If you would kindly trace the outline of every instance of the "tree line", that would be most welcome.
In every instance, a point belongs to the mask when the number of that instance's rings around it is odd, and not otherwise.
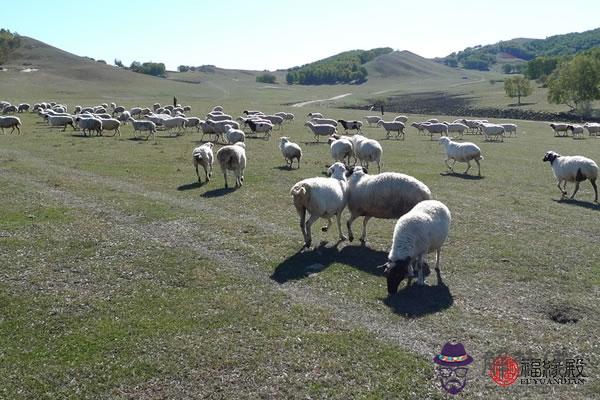
[[[162,77],[166,77],[166,68],[164,63],[146,62],[133,61],[128,68],[123,64],[121,60],[115,58],[114,65],[129,70],[133,72],[145,74],[153,76]]]

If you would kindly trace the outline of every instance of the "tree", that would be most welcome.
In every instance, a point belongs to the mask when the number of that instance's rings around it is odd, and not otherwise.
[[[270,73],[264,72],[266,73],[261,74],[256,77],[256,82],[266,83],[270,84],[274,84],[278,82],[277,81],[276,76]]]
[[[188,72],[190,69],[190,67],[186,65],[182,65],[178,66],[178,71],[181,72]]]
[[[564,104],[570,107],[571,111],[576,110],[579,106],[596,99],[600,99],[600,51],[579,54],[570,61],[563,62],[550,76],[548,80],[548,102],[558,104]]]
[[[520,98],[529,96],[533,90],[532,85],[531,87],[530,82],[527,78],[520,76],[514,76],[516,77],[507,78],[504,82],[504,88],[507,96],[512,98],[517,97],[518,99],[518,105],[520,105]]]
[[[123,64],[121,60],[115,58],[114,63],[114,65],[119,67],[122,68],[126,68]]]

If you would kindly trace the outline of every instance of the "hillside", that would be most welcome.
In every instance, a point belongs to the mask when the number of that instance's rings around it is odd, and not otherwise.
[[[395,51],[390,53],[382,55],[367,63],[365,65],[370,77],[389,78],[427,78],[439,76],[444,76],[450,73],[455,75],[456,71],[448,67],[435,62],[408,51]]]

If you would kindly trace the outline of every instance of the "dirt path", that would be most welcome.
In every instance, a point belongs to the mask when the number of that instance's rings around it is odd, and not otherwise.
[[[314,100],[297,103],[290,105],[293,107],[303,107],[310,104],[322,102],[333,101],[352,95],[352,93],[347,93],[335,96],[328,99],[324,99]]]

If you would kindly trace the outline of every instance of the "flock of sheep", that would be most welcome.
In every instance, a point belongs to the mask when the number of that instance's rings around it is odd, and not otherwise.
[[[304,125],[313,133],[316,141],[322,136],[327,137],[333,165],[328,168],[327,177],[314,177],[301,180],[292,187],[290,193],[300,218],[300,226],[306,248],[312,245],[311,227],[320,217],[328,220],[323,232],[329,229],[332,217],[336,218],[339,239],[353,241],[352,223],[359,217],[363,217],[361,243],[366,243],[368,221],[372,218],[397,219],[387,263],[383,266],[390,294],[395,293],[402,279],[417,277],[419,284],[424,284],[424,276],[429,270],[423,258],[430,252],[436,252],[436,276],[441,280],[439,266],[440,250],[447,237],[451,220],[451,213],[444,204],[432,199],[432,194],[427,185],[411,176],[394,172],[381,172],[383,147],[377,140],[366,137],[362,131],[363,121],[325,118],[321,113],[310,113]],[[72,115],[67,112],[67,106],[54,103],[39,103],[31,107],[25,103],[15,106],[0,101],[1,113],[36,111],[51,127],[78,127],[85,134],[102,135],[105,130],[120,134],[120,125],[131,123],[135,132],[144,132],[155,137],[157,126],[168,132],[182,133],[186,128],[195,128],[204,134],[226,143],[213,155],[214,142],[205,142],[192,150],[192,160],[198,180],[202,184],[198,166],[202,166],[206,183],[212,177],[214,160],[218,162],[228,188],[227,172],[234,173],[236,187],[242,187],[247,163],[245,139],[247,134],[261,134],[268,140],[273,129],[294,121],[294,114],[283,112],[268,115],[258,111],[246,110],[236,119],[225,113],[222,106],[215,106],[204,119],[184,115],[192,109],[186,106],[162,106],[157,103],[150,108],[135,107],[128,110],[113,103],[89,107],[76,106]],[[467,163],[465,174],[471,169],[471,160],[476,163],[481,177],[480,161],[484,159],[481,150],[475,143],[454,141],[449,135],[458,134],[461,138],[465,133],[480,134],[487,140],[503,140],[505,136],[517,136],[517,126],[513,124],[494,124],[484,120],[459,119],[449,123],[431,119],[410,124],[419,132],[430,135],[441,134],[438,142],[445,150],[447,168],[452,172],[456,162]],[[597,178],[598,166],[593,160],[580,156],[563,156],[549,150],[542,159],[550,163],[563,197],[567,195],[566,182],[576,182],[571,198],[578,192],[580,182],[590,180],[595,192],[594,202],[598,202]],[[404,138],[408,118],[401,115],[387,122],[378,116],[367,116],[363,119],[368,125],[384,128],[388,140],[394,131],[397,139]],[[288,168],[292,168],[295,160],[299,169],[303,153],[301,146],[286,136],[279,138],[279,147]],[[600,124],[573,125],[563,124],[549,124],[556,134],[571,131],[574,137],[587,129],[590,135],[598,135]],[[20,131],[21,120],[15,116],[2,116],[0,120],[0,127]],[[342,234],[341,215],[346,207],[351,214],[345,225],[349,235]],[[368,174],[369,163],[377,163],[378,174]],[[344,128],[344,134],[354,130],[353,136],[340,135],[337,128]]]

